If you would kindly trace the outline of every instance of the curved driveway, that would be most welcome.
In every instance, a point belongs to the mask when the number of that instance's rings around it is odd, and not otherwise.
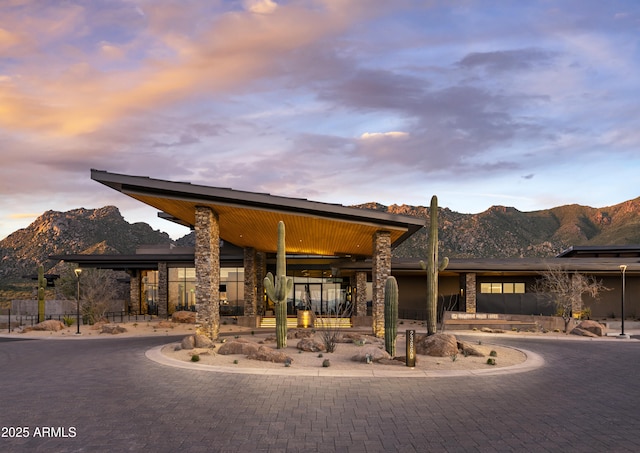
[[[558,341],[534,339],[499,338],[499,343],[531,350],[544,356],[545,365],[531,372],[496,376],[400,379],[386,378],[306,377],[263,376],[216,373],[167,367],[145,358],[145,350],[178,339],[167,337],[93,340],[0,340],[0,435],[15,435],[17,426],[29,429],[29,438],[0,437],[0,452],[71,452],[132,451],[163,452],[394,452],[498,452],[511,451],[558,452],[640,452],[640,341]]]

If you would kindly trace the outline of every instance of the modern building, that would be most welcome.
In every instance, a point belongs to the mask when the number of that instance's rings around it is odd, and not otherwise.
[[[286,226],[287,274],[294,278],[294,287],[288,298],[288,314],[292,316],[306,303],[320,316],[348,310],[354,325],[371,326],[375,334],[382,334],[384,327],[383,304],[384,282],[392,274],[399,281],[400,317],[425,319],[426,277],[417,260],[392,259],[391,250],[424,227],[424,219],[313,201],[91,170],[92,179],[158,209],[161,217],[193,228],[196,238],[195,248],[142,248],[134,255],[69,255],[51,257],[77,263],[81,266],[126,270],[130,276],[130,301],[125,310],[141,313],[155,311],[160,316],[167,316],[177,309],[197,310],[199,322],[208,336],[216,337],[220,314],[236,316],[241,324],[256,326],[271,315],[273,308],[264,294],[262,282],[267,272],[274,272],[278,221],[283,220]],[[601,295],[599,302],[585,300],[595,318],[619,316],[624,303],[626,316],[640,316],[640,246],[616,247],[573,247],[557,257],[546,259],[451,259],[447,268],[439,276],[440,310],[477,313],[554,315],[556,308],[532,289],[541,272],[551,267],[597,276],[610,290]]]

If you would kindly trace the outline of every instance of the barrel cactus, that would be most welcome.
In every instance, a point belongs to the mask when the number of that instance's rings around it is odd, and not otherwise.
[[[395,357],[396,353],[397,321],[398,321],[398,286],[395,277],[391,276],[386,280],[385,287],[384,304],[385,338],[385,350],[393,357]]]
[[[275,309],[276,321],[276,343],[278,349],[286,348],[287,344],[287,311],[286,298],[293,285],[293,279],[286,276],[285,228],[284,222],[280,221],[278,225],[278,237],[276,267],[276,276],[269,272],[264,280],[264,285],[267,296],[273,301]]]
[[[431,200],[430,211],[430,222],[428,236],[428,242],[429,254],[427,263],[420,261],[421,268],[427,272],[427,331],[427,335],[432,335],[436,333],[437,313],[438,283],[438,273],[446,269],[449,262],[448,258],[444,257],[441,263],[438,262],[438,204],[437,197],[434,195]]]

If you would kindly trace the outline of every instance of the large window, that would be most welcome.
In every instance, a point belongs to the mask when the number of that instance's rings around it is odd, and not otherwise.
[[[244,313],[244,267],[237,267],[235,268],[220,268],[220,311],[221,315],[238,316]]]
[[[195,268],[190,267],[186,268],[168,268],[169,277],[168,308],[169,314],[181,310],[195,310]]]
[[[480,292],[484,294],[521,294],[525,293],[525,284],[520,282],[492,282],[488,283],[480,283]]]

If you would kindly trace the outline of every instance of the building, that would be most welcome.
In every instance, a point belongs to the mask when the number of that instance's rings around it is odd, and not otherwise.
[[[133,255],[72,255],[51,257],[77,263],[81,266],[126,270],[130,276],[131,300],[125,310],[139,312],[155,311],[161,317],[181,309],[197,309],[199,322],[207,328],[206,334],[215,337],[220,314],[236,316],[242,324],[256,326],[273,312],[261,284],[267,272],[274,271],[278,220],[286,223],[287,272],[294,280],[294,288],[288,299],[288,313],[293,316],[303,303],[309,302],[313,311],[321,315],[349,307],[354,325],[371,325],[374,333],[381,334],[384,328],[383,309],[384,282],[390,274],[397,278],[400,291],[400,317],[425,319],[426,277],[417,260],[392,259],[390,250],[422,228],[424,221],[417,218],[312,201],[91,170],[92,179],[158,209],[161,217],[191,227],[196,233],[196,248],[146,248]],[[625,285],[626,316],[640,316],[640,246],[616,247],[573,247],[557,257],[546,259],[451,259],[447,268],[439,276],[440,309],[470,313],[525,314],[553,315],[556,309],[532,290],[539,273],[551,267],[560,267],[566,271],[594,274],[609,288],[598,303],[586,300],[596,318],[620,316]]]

